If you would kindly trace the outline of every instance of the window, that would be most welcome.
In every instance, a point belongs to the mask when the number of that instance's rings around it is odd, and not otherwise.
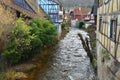
[[[62,6],[60,6],[60,11],[62,11]]]
[[[40,0],[39,4],[42,9],[49,15],[52,21],[52,22],[57,23],[58,23],[59,15],[58,16],[59,8],[59,4],[57,3],[53,0]]]
[[[115,41],[116,32],[117,24],[117,20],[111,20],[110,31],[110,36],[111,40]]]
[[[104,2],[105,4],[109,2],[109,0],[104,0]]]
[[[108,36],[110,39],[110,32],[111,22],[112,21],[108,20]]]
[[[63,19],[63,16],[61,15],[59,15],[59,19]]]
[[[100,16],[99,23],[99,32],[102,33],[102,18]]]

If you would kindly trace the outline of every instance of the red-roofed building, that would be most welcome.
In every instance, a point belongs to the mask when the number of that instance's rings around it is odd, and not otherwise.
[[[74,19],[82,19],[80,20],[90,19],[90,14],[88,14],[92,11],[91,10],[90,8],[74,8],[73,13],[74,11]]]

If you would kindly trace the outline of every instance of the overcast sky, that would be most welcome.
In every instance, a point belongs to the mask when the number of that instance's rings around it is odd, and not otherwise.
[[[71,8],[69,7],[82,6],[89,6],[93,5],[93,1],[95,0],[59,0],[62,1],[63,5],[65,6],[63,7]]]

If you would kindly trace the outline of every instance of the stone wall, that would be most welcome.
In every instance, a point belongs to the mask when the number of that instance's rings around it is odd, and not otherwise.
[[[10,30],[11,32],[12,26],[16,18],[16,11],[12,9],[7,6],[3,5],[5,4],[0,3],[0,53],[1,51],[2,50],[4,45],[5,45],[6,42],[7,44],[7,35],[9,35]]]

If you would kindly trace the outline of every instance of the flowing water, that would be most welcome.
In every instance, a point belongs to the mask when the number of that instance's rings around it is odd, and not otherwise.
[[[50,50],[50,52],[42,55],[44,57],[41,57],[40,64],[39,63],[39,61],[38,60],[39,68],[40,69],[35,70],[34,75],[35,75],[35,79],[33,80],[94,80],[94,72],[92,67],[90,61],[89,57],[88,57],[86,52],[83,47],[80,39],[77,34],[80,33],[84,36],[82,37],[88,37],[86,32],[84,32],[84,31],[72,28],[70,31],[63,40],[62,39],[54,49]],[[41,63],[42,65],[41,64],[40,66]]]

